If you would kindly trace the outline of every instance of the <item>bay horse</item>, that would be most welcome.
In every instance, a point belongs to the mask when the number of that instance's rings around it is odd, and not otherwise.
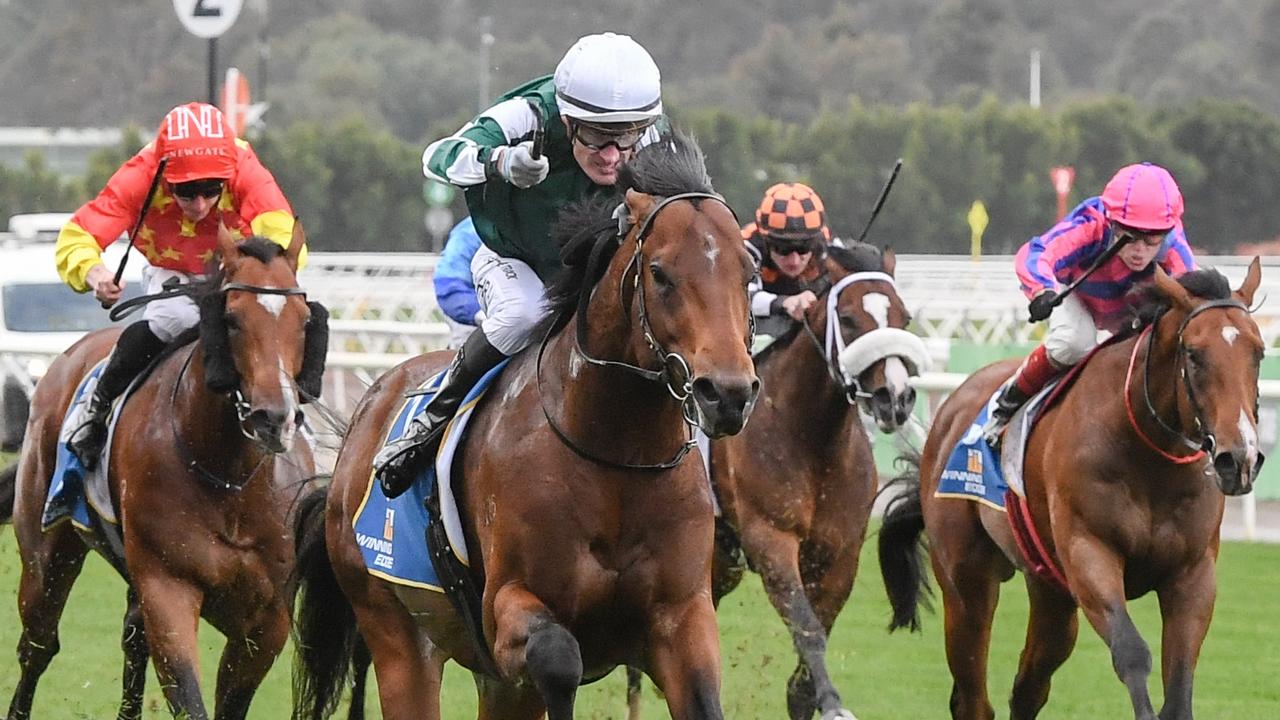
[[[995,390],[1016,369],[1016,360],[993,364],[969,377],[940,408],[919,458],[918,477],[907,477],[908,491],[891,505],[879,536],[882,572],[893,609],[892,626],[918,628],[918,604],[926,579],[918,550],[923,532],[943,599],[947,659],[953,679],[950,707],[953,719],[993,719],[986,683],[990,630],[1000,584],[1022,568],[1031,602],[1028,630],[1010,700],[1011,719],[1035,718],[1048,700],[1052,673],[1069,657],[1077,637],[1077,607],[1109,647],[1114,670],[1127,689],[1136,719],[1192,719],[1192,678],[1214,608],[1216,562],[1225,496],[1249,493],[1262,460],[1257,433],[1258,372],[1265,345],[1249,310],[1261,276],[1256,257],[1241,287],[1233,293],[1224,277],[1213,270],[1193,271],[1175,281],[1156,268],[1154,282],[1145,286],[1137,326],[1129,335],[1097,350],[1062,397],[1048,408],[1029,436],[1023,472],[1028,513],[1053,568],[1030,573],[1004,512],[982,503],[934,495],[946,459]],[[1162,620],[1161,666],[1165,701],[1157,716],[1146,686],[1153,658],[1126,609],[1126,601],[1151,592],[1158,596]],[[1052,581],[1054,567],[1064,585]]]
[[[749,566],[760,574],[769,600],[789,629],[799,660],[787,686],[787,709],[792,720],[809,720],[817,710],[823,719],[850,718],[826,668],[826,647],[834,622],[850,595],[879,480],[859,406],[888,434],[906,422],[916,394],[908,380],[929,361],[922,341],[905,330],[911,318],[894,285],[895,255],[858,242],[848,248],[830,247],[822,265],[828,288],[809,309],[802,321],[755,357],[763,391],[750,423],[741,433],[712,443],[710,469],[725,523],[715,557],[713,591],[716,602],[737,586],[743,574],[734,552],[737,538]]]
[[[711,188],[700,150],[691,139],[677,135],[639,150],[619,176],[626,203],[592,204],[562,219],[560,238],[577,230],[565,246],[566,270],[548,290],[554,322],[540,344],[513,358],[475,412],[456,465],[467,479],[458,502],[470,558],[469,572],[482,593],[483,648],[475,642],[447,597],[431,590],[394,584],[367,571],[353,531],[353,517],[372,486],[371,463],[406,395],[447,364],[447,352],[416,357],[384,374],[363,397],[340,449],[326,501],[314,495],[300,517],[299,543],[325,542],[324,562],[300,561],[302,588],[297,625],[301,655],[295,698],[297,716],[322,717],[338,702],[357,628],[372,655],[384,718],[438,720],[441,665],[450,658],[475,673],[481,719],[572,718],[576,688],[625,663],[644,669],[665,694],[671,716],[679,720],[721,719],[718,635],[710,589],[714,517],[710,488],[698,456],[686,457],[692,421],[714,438],[741,431],[760,387],[748,351],[751,335],[746,289],[754,271],[733,213]],[[497,674],[485,673],[487,654]]]
[[[43,529],[42,511],[53,471],[60,427],[80,379],[113,348],[118,329],[91,332],[54,360],[33,394],[30,419],[17,470],[13,521],[22,559],[19,605],[23,631],[17,647],[21,672],[8,713],[9,720],[29,718],[37,682],[59,648],[58,623],[89,548],[100,549],[129,584],[129,602],[122,642],[126,654],[120,719],[140,718],[149,652],[172,713],[193,720],[209,717],[201,696],[196,633],[200,616],[228,637],[218,670],[214,718],[245,718],[254,693],[289,635],[293,590],[288,584],[293,566],[292,526],[286,513],[315,469],[309,442],[300,440],[301,395],[318,396],[327,340],[327,314],[319,303],[307,303],[296,278],[298,257],[306,241],[299,223],[287,248],[256,237],[239,244],[226,228],[220,228],[217,251],[222,266],[205,281],[182,286],[201,307],[199,339],[164,356],[123,406],[113,435],[107,479],[123,542],[123,560],[106,549],[100,538],[68,521]]]

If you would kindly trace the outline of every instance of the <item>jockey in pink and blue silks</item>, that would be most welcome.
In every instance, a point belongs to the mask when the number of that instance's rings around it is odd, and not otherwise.
[[[994,443],[1015,411],[1062,371],[1078,363],[1097,343],[1098,330],[1117,331],[1127,319],[1126,293],[1137,283],[1152,277],[1156,264],[1175,277],[1196,268],[1195,258],[1187,242],[1181,221],[1184,205],[1179,188],[1167,169],[1147,163],[1125,166],[1107,183],[1101,196],[1084,201],[1045,234],[1033,238],[1020,248],[1015,263],[1022,291],[1030,299],[1029,314],[1031,323],[1049,318],[1049,327],[1044,343],[1032,351],[1012,379],[1003,387],[984,432]],[[1066,297],[1059,299],[1059,292],[1089,271],[1105,253],[1110,255]]]

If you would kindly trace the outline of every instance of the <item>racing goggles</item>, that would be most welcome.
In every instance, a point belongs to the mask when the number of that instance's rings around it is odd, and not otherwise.
[[[804,255],[813,252],[813,243],[809,241],[794,241],[772,239],[767,241],[768,250],[781,256],[786,256],[794,254]]]
[[[601,151],[611,144],[621,152],[632,150],[648,130],[648,126],[638,127],[633,127],[623,130],[613,130],[584,124],[580,122],[573,122],[572,127],[572,139],[591,151]]]
[[[193,201],[198,197],[215,198],[221,195],[224,185],[224,181],[220,179],[203,179],[174,184],[170,187],[175,197],[185,201]]]
[[[1130,228],[1116,223],[1112,232],[1114,241],[1124,244],[1132,242],[1140,243],[1148,248],[1158,248],[1163,244],[1167,235],[1173,229],[1149,231]]]

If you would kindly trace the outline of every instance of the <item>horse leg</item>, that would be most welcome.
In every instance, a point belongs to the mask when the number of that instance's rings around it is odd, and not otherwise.
[[[197,639],[198,622],[203,596],[199,589],[187,582],[153,572],[135,575],[146,634],[155,670],[171,713],[187,720],[207,720],[208,715],[200,693]],[[132,568],[143,567],[161,562],[154,558],[143,558],[144,562],[133,561],[129,563]]]
[[[64,522],[41,537],[34,539],[35,551],[29,554],[25,549],[31,545],[22,544],[24,552],[19,592],[19,611],[23,627],[17,648],[21,676],[15,687],[8,713],[8,720],[28,720],[39,679],[59,650],[58,624],[71,588],[80,572],[88,549],[79,538],[70,523]]]
[[[1162,641],[1162,676],[1164,691],[1164,703],[1159,716],[1161,720],[1191,720],[1193,716],[1192,707],[1192,682],[1199,653],[1212,617],[1216,597],[1215,560],[1207,556],[1183,572],[1172,582],[1157,591],[1160,604],[1163,624]]]
[[[1071,581],[1079,604],[1089,622],[1110,648],[1114,671],[1128,690],[1137,720],[1157,720],[1146,684],[1152,668],[1151,653],[1128,612],[1125,602],[1122,559],[1095,538],[1079,533],[1066,547],[1062,557],[1065,573]]]
[[[999,597],[1000,575],[989,552],[999,552],[991,547],[988,552],[958,543],[954,548],[965,548],[964,552],[951,560],[955,565],[949,568],[944,566],[934,545],[934,572],[943,595],[946,656],[953,679],[950,707],[953,720],[993,720],[995,712],[988,695],[987,670],[993,616]]]
[[[129,587],[121,643],[125,658],[122,676],[122,701],[117,720],[137,720],[141,718],[149,652],[139,598],[136,589]]]
[[[515,680],[526,673],[545,700],[549,720],[572,720],[577,687],[581,682],[583,667],[578,642],[566,628],[555,622],[549,609],[534,595],[518,585],[506,585],[495,594],[493,603],[496,632],[494,647],[494,659],[504,678]]]
[[[527,683],[518,683],[514,684],[479,673],[473,673],[479,700],[478,720],[537,720],[549,711],[540,691]],[[549,719],[554,720],[558,716],[550,715]]]
[[[360,638],[372,659],[382,715],[387,720],[441,720],[440,695],[443,670],[447,656],[431,643],[387,585],[373,582],[372,575],[366,591],[353,606]],[[355,707],[358,699],[352,692],[352,717],[357,718]]]
[[[829,547],[822,552],[807,552],[801,563],[801,569],[805,593],[829,640],[836,619],[849,598],[857,571],[865,524],[856,535],[856,541],[846,540],[838,549]],[[815,689],[804,664],[799,663],[788,685],[788,707],[793,717],[797,717],[797,712],[807,712],[806,717],[810,717],[817,708]],[[796,683],[796,688],[792,691],[792,683]],[[826,717],[841,717],[837,714]]]
[[[1010,700],[1010,720],[1030,720],[1036,717],[1048,699],[1052,674],[1064,663],[1073,650],[1078,634],[1077,606],[1072,598],[1049,584],[1028,575],[1026,581],[1030,602],[1030,611],[1026,638]]]
[[[769,599],[789,629],[800,663],[788,683],[788,709],[791,720],[810,720],[815,708],[822,712],[823,720],[853,716],[842,705],[841,699],[827,671],[825,657],[828,633],[806,594],[800,568],[800,549],[798,540],[794,535],[778,531],[762,522],[752,524],[744,529],[743,541],[749,555],[760,573]]]
[[[626,666],[627,690],[626,694],[627,700],[627,720],[641,720],[641,706],[643,675],[640,670],[632,666]]]
[[[220,720],[243,720],[246,716],[251,702],[259,686],[282,649],[288,636],[290,624],[289,612],[283,606],[265,609],[260,622],[242,637],[228,636],[220,662],[215,695],[215,719]]]
[[[649,664],[651,678],[665,696],[672,720],[723,720],[724,716],[719,697],[721,677],[720,672],[719,641],[714,608],[704,595],[677,605],[665,605],[656,610],[649,622]]]

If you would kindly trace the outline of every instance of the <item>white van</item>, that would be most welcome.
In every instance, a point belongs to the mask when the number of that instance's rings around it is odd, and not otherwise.
[[[111,325],[107,312],[91,293],[79,294],[67,287],[58,276],[55,267],[53,241],[43,241],[5,247],[0,265],[0,451],[11,452],[19,448],[27,419],[30,394],[51,360],[90,330]],[[147,262],[145,256],[132,250],[125,271],[125,298],[141,295],[141,273]],[[117,241],[104,252],[104,261],[108,268],[117,268],[127,243]]]

